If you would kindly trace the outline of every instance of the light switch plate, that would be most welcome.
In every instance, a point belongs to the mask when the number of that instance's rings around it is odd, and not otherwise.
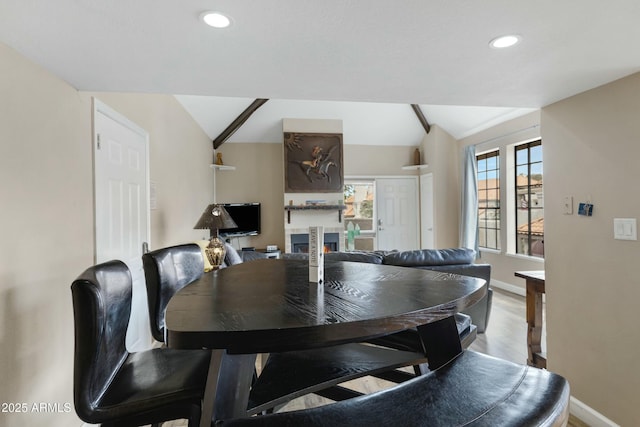
[[[636,218],[614,218],[614,239],[621,240],[637,240],[637,223]]]

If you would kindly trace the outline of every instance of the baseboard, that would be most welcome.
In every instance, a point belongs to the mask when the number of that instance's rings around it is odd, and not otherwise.
[[[521,296],[526,296],[526,289],[522,287],[511,284],[493,279],[490,280],[490,287],[495,288],[501,289]]]
[[[591,427],[620,427],[620,426],[585,404],[572,396],[570,398],[570,413],[578,419]]]

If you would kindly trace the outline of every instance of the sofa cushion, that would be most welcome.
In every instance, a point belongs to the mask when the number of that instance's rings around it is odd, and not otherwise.
[[[394,252],[386,254],[383,259],[383,264],[411,267],[420,267],[442,265],[472,264],[475,259],[476,251],[465,248],[453,248],[451,249],[429,249]]]
[[[243,262],[246,262],[259,259],[265,259],[269,257],[266,253],[254,250],[243,250],[238,252],[241,257]]]
[[[343,261],[360,262],[378,264],[382,264],[383,259],[383,255],[375,252],[363,251],[350,251],[346,252],[332,252],[325,254],[325,261]]]

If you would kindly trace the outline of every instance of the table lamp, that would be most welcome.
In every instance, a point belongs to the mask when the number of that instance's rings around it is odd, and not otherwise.
[[[224,243],[219,237],[219,229],[233,228],[238,226],[223,206],[219,204],[209,204],[193,229],[209,229],[211,238],[209,244],[205,249],[205,253],[212,267],[216,269],[223,263],[226,252]]]

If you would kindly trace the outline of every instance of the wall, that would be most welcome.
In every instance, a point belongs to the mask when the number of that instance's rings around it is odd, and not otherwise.
[[[467,145],[476,145],[476,154],[493,149],[500,149],[501,156],[500,161],[500,168],[503,179],[510,173],[507,169],[505,155],[507,146],[540,137],[540,113],[537,111],[509,121],[458,141],[461,155]],[[514,271],[541,270],[545,268],[544,260],[531,257],[525,257],[507,253],[507,232],[501,232],[501,251],[481,251],[481,262],[492,264],[492,285],[525,295],[525,283],[523,279],[514,277]],[[546,162],[547,141],[543,139],[545,184],[550,183],[547,174],[549,166]],[[501,185],[501,200],[505,201],[510,196],[505,185]],[[502,203],[501,210],[501,218],[508,218],[506,203]],[[549,187],[545,185],[545,193]],[[547,213],[545,205],[545,218]],[[550,200],[545,194],[546,200]]]
[[[434,248],[450,248],[459,246],[460,190],[459,176],[460,170],[460,163],[457,142],[453,137],[437,125],[433,125],[429,134],[426,134],[421,144],[421,153],[422,163],[427,163],[428,167],[420,170],[421,175],[431,173],[433,177],[434,204],[433,208],[434,222]]]
[[[284,176],[283,171],[283,143],[230,143],[226,142],[216,152],[222,153],[224,163],[235,167],[236,171],[216,171],[216,201],[222,203],[261,202],[262,230],[259,236],[232,239],[233,245],[238,248],[249,246],[263,248],[270,244],[275,244],[284,249],[283,208]]]
[[[225,143],[217,151],[223,154],[224,163],[236,167],[236,171],[224,171],[216,172],[216,196],[218,202],[249,202],[256,201],[262,203],[262,235],[236,239],[232,242],[235,247],[253,246],[261,249],[268,244],[276,244],[281,248],[285,248],[283,220],[284,216],[283,195],[284,190],[283,157],[283,142],[270,143]],[[411,164],[415,147],[405,146],[374,146],[354,145],[345,143],[343,147],[345,176],[392,176],[415,175],[415,172],[408,172],[401,169],[403,165]]]
[[[91,94],[80,93],[64,82],[30,62],[7,46],[0,44],[0,199],[2,204],[0,227],[0,390],[0,402],[23,402],[28,404],[28,413],[0,414],[0,426],[11,427],[31,425],[66,426],[81,424],[72,408],[73,348],[73,319],[70,283],[94,261],[93,216]],[[213,190],[210,168],[211,142],[171,96],[99,94],[102,100],[150,132],[151,178],[159,184],[158,210],[152,214],[152,246],[180,243],[197,237],[199,233],[192,229]],[[58,411],[32,412],[32,405],[42,403],[58,404]],[[196,207],[184,206],[193,202]]]
[[[93,261],[93,230],[90,110],[74,90],[63,82],[28,62],[14,51],[0,44],[0,196],[2,207],[0,226],[0,356],[0,402],[25,402],[30,407],[27,414],[0,413],[0,424],[4,426],[47,425],[67,426],[78,422],[74,412],[58,414],[44,413],[31,413],[31,404],[39,402],[66,404],[72,403],[72,372],[73,332],[70,281]]]
[[[344,146],[345,168],[345,177],[352,177],[396,176],[415,176],[416,172],[402,170],[402,166],[413,164],[413,154],[416,146],[372,146],[348,144]]]
[[[545,178],[549,184],[545,187],[546,267],[548,367],[569,378],[574,397],[619,424],[627,426],[640,425],[639,399],[640,376],[637,363],[640,346],[637,339],[637,316],[640,293],[637,264],[640,257],[640,242],[613,240],[613,217],[636,218],[640,215],[640,200],[638,196],[640,145],[640,73],[551,105],[542,110],[541,123],[544,151]],[[584,201],[589,196],[594,204],[593,217],[582,217],[575,214],[577,202]],[[563,215],[561,202],[564,195],[574,195],[574,215]]]

